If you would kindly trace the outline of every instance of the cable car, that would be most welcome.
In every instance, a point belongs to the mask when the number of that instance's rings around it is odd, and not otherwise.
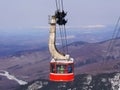
[[[69,61],[57,60],[56,62],[53,58],[53,60],[51,60],[50,65],[50,80],[53,81],[65,81],[66,82],[75,80],[74,79],[74,66],[73,59]]]
[[[56,17],[54,16],[52,16],[50,20],[50,29],[49,44],[49,50],[52,57],[52,59],[50,63],[50,80],[53,81],[64,81],[62,82],[67,81],[73,81],[74,79],[74,59],[72,58],[67,54],[66,55],[62,53],[58,50],[57,50],[56,46],[55,42],[56,44]]]
[[[64,82],[73,81],[74,79],[74,59],[70,57],[70,55],[64,53],[68,53],[67,50],[68,50],[67,46],[67,42],[66,31],[65,26],[67,22],[67,19],[66,21],[65,17],[67,14],[68,13],[64,12],[63,7],[63,1],[61,0],[59,2],[56,0],[56,6],[57,10],[53,16],[49,18],[50,29],[49,44],[48,42],[49,49],[52,59],[50,63],[50,80],[52,81],[56,81],[60,82],[60,81]],[[60,25],[59,26],[59,30],[61,35],[60,34],[61,38],[61,42],[62,40],[61,44],[63,44],[65,43],[66,50],[67,51],[63,53],[58,50],[56,46],[56,24]],[[62,42],[64,41],[65,39],[65,42]],[[63,48],[64,45],[62,45]],[[63,32],[65,33],[62,33]]]

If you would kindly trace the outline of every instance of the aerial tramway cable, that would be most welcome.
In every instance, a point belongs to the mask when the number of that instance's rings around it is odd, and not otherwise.
[[[64,41],[63,43],[64,37],[63,39],[64,35],[63,37],[63,31],[61,26],[59,26],[60,36],[61,41],[62,45],[62,49],[64,53],[65,52],[64,47]]]
[[[57,10],[61,10],[59,11],[64,10],[63,4],[63,0],[55,0]]]
[[[108,46],[106,54],[106,57],[109,57],[111,52],[113,50],[115,43],[116,45],[116,40],[114,39],[117,39],[119,34],[120,34],[120,25],[119,27],[120,23],[120,17],[119,17],[116,24],[112,37],[112,38]]]
[[[56,14],[55,12],[56,15],[57,23],[59,26],[60,35],[61,39],[62,49],[65,53],[68,53],[67,41],[67,37],[65,25],[67,22],[64,17],[65,17],[67,13],[64,12],[63,0],[55,0],[56,6]]]
[[[58,9],[58,4],[57,0],[55,0],[57,11]]]
[[[68,45],[67,38],[67,34],[65,26],[64,26],[65,38],[65,47],[67,51],[68,54],[68,50],[67,43]]]
[[[61,7],[62,5],[61,9],[64,10],[63,5],[63,0],[61,0]]]

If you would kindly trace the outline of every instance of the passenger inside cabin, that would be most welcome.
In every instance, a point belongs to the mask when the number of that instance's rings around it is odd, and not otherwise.
[[[72,73],[72,65],[68,65],[68,73]]]
[[[64,68],[62,64],[60,68],[60,73],[64,73]]]
[[[57,66],[57,73],[60,73],[60,66]]]

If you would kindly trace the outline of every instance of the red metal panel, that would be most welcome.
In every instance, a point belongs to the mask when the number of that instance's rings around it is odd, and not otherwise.
[[[69,81],[73,81],[74,79],[74,73],[66,74],[60,74],[50,73],[50,80],[53,81],[65,81],[65,82]]]

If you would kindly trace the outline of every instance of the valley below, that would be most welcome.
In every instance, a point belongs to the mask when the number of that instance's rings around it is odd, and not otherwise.
[[[97,75],[98,76],[101,74],[107,74],[111,73],[111,74],[116,72],[116,73],[120,71],[120,59],[119,55],[120,43],[119,45],[120,39],[116,39],[117,42],[115,47],[111,55],[113,56],[106,57],[106,50],[110,41],[109,40],[101,42],[95,43],[81,42],[81,41],[70,43],[68,46],[69,50],[69,54],[74,58],[75,62],[74,61],[75,71],[75,77],[77,77],[77,75],[83,75],[83,74],[95,76]],[[4,57],[0,57],[0,69],[9,72],[9,73],[17,78],[19,78],[19,80],[23,80],[29,83],[28,85],[30,85],[31,82],[38,80],[38,79],[48,81],[45,83],[49,82],[49,63],[51,59],[51,57],[49,53],[48,48],[38,47],[39,48],[28,50],[24,50],[19,52],[15,52],[15,53]],[[2,88],[2,90],[17,90],[16,87],[17,89],[20,85],[14,81],[8,80],[7,78],[0,75],[0,84],[1,82],[0,88]],[[61,50],[63,49],[59,48],[60,51],[63,51]],[[18,89],[21,90],[27,90],[25,89]],[[48,90],[46,89],[39,89],[42,90]],[[105,90],[111,90],[109,89],[102,89]],[[73,89],[67,89],[70,90],[75,90]],[[92,89],[90,90],[94,90],[96,89]],[[80,89],[82,90],[84,90],[85,89]],[[76,83],[75,80],[74,83]],[[80,90],[79,89],[75,89],[78,90]],[[8,87],[7,89],[5,88]],[[22,87],[24,87],[23,85]],[[37,90],[36,88],[35,90]],[[99,90],[98,88],[97,90]],[[25,86],[26,88],[26,85]]]

